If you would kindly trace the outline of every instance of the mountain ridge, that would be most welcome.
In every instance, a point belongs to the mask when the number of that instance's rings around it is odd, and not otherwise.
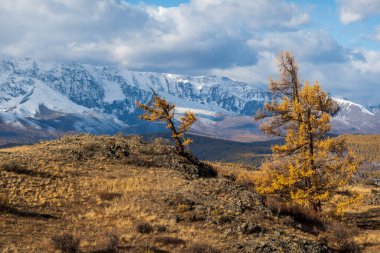
[[[210,76],[194,76],[163,73],[129,71],[116,66],[96,66],[74,62],[64,63],[52,63],[36,61],[30,58],[20,58],[16,59],[8,58],[0,61],[0,124],[14,127],[15,131],[25,129],[35,129],[51,133],[64,132],[86,132],[98,134],[119,132],[144,134],[153,131],[162,131],[162,124],[151,124],[141,121],[137,117],[141,112],[135,105],[135,101],[148,102],[151,96],[151,88],[155,89],[159,94],[175,104],[179,115],[187,110],[193,110],[197,115],[199,120],[192,130],[192,133],[216,138],[242,141],[267,140],[259,130],[258,123],[253,121],[252,115],[267,102],[272,99],[271,93],[257,88],[252,84],[235,81],[226,77]],[[342,99],[336,99],[342,108],[341,112],[332,120],[337,133],[380,133],[380,112],[373,110],[367,110],[364,106]]]

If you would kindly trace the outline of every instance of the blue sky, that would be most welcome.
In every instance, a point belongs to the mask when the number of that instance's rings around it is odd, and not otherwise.
[[[205,0],[171,1],[148,0],[0,0],[0,53],[5,56],[18,57],[31,57],[39,60],[54,61],[75,61],[100,65],[119,65],[128,69],[142,71],[152,71],[198,75],[220,75],[247,82],[261,88],[266,88],[269,77],[276,77],[277,73],[274,57],[282,50],[292,51],[299,62],[302,79],[312,81],[318,80],[326,90],[337,96],[344,97],[363,104],[380,104],[380,0],[372,0]]]
[[[365,17],[361,22],[353,22],[346,24],[342,23],[339,18],[339,7],[334,0],[324,0],[320,1],[304,0],[294,1],[305,7],[310,6],[310,14],[312,18],[312,22],[310,26],[317,29],[319,28],[327,31],[339,42],[343,45],[349,47],[362,47],[376,49],[380,49],[380,44],[372,38],[369,37],[373,34],[376,28],[380,23],[380,15],[373,15]]]

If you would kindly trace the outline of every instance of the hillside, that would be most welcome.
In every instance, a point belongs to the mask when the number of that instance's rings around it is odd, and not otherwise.
[[[379,163],[380,165],[380,135],[345,135],[341,137],[347,142],[349,148],[358,155],[362,157],[365,161],[375,163]]]
[[[189,134],[188,136],[194,141],[189,145],[192,151],[199,159],[204,160],[218,162],[237,162],[249,165],[259,166],[264,159],[268,158],[271,153],[271,146],[282,141],[279,140],[259,141],[253,142],[241,142],[210,138],[203,136]],[[155,138],[163,138],[170,140],[170,133],[162,133],[160,134],[148,134],[143,136],[147,140],[152,140]]]
[[[72,135],[53,141],[44,142],[31,146],[24,146],[0,150],[0,197],[0,227],[1,233],[0,252],[54,252],[54,244],[59,245],[69,242],[73,245],[79,244],[82,252],[269,252],[331,252],[350,237],[346,230],[324,230],[319,225],[296,216],[279,214],[254,192],[250,180],[251,170],[243,165],[212,163],[219,175],[215,178],[198,177],[198,169],[176,155],[173,148],[159,138],[152,143],[145,142],[139,137]],[[345,217],[347,225],[358,222],[356,241],[370,253],[379,249],[379,204],[371,203]],[[379,191],[373,186],[355,186],[372,200]],[[340,235],[348,238],[338,239]]]
[[[192,135],[188,135],[194,141],[190,145],[193,152],[202,160],[226,162],[237,162],[249,165],[258,165],[271,154],[271,146],[283,142],[280,140],[275,140],[251,142],[240,142],[217,139],[202,136]],[[366,163],[376,164],[380,164],[380,135],[361,135],[342,135],[338,138],[343,138],[350,149]],[[167,132],[166,134],[157,134],[143,135],[147,140],[151,140],[157,137],[162,137],[170,140],[170,136]]]

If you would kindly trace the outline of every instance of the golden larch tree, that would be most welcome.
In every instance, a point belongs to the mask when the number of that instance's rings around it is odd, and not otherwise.
[[[271,161],[263,164],[255,179],[256,188],[259,193],[266,194],[275,194],[287,201],[291,200],[298,204],[312,207],[317,211],[321,211],[322,203],[328,201],[339,187],[347,185],[350,179],[357,170],[359,165],[352,154],[347,149],[344,142],[340,139],[328,137],[327,134],[332,130],[331,117],[339,111],[339,106],[320,86],[316,81],[312,86],[307,82],[302,86],[299,81],[297,64],[291,52],[280,53],[278,60],[281,77],[279,81],[271,80],[269,88],[273,93],[273,100],[265,105],[264,110],[257,113],[256,120],[264,119],[261,128],[268,135],[284,137],[285,141],[283,145],[272,145],[273,156]]]
[[[174,122],[175,110],[175,103],[170,104],[167,100],[161,97],[152,89],[153,96],[151,101],[151,105],[142,104],[137,101],[135,102],[138,107],[144,110],[144,114],[141,115],[140,118],[152,122],[157,121],[161,121],[167,123],[167,128],[171,131],[171,135],[174,141],[175,147],[178,154],[187,158],[191,161],[195,159],[186,151],[186,146],[190,144],[193,141],[189,138],[185,138],[185,133],[189,131],[192,125],[197,119],[194,113],[190,111],[186,111],[183,116],[179,118],[180,123],[177,128]]]

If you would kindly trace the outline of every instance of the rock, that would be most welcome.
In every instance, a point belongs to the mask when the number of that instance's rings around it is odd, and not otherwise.
[[[261,227],[257,225],[247,223],[243,223],[238,226],[237,231],[242,234],[256,234],[261,233],[261,234],[265,232],[264,228]]]

